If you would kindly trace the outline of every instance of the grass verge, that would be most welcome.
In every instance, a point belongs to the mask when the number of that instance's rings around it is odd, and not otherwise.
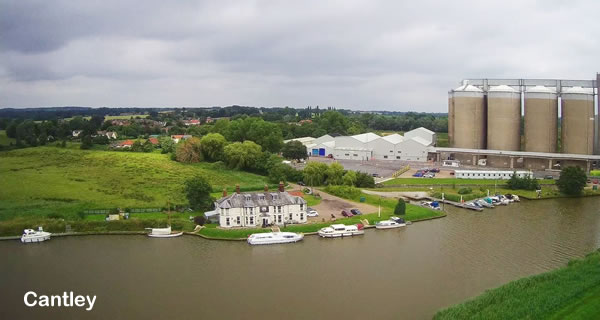
[[[557,270],[533,276],[514,281],[495,289],[489,290],[474,299],[441,311],[436,314],[434,318],[439,320],[444,319],[596,319],[600,318],[600,250],[590,254],[581,260],[572,260],[567,266]]]

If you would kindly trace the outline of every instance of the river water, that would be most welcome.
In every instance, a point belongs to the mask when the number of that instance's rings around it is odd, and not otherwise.
[[[569,259],[582,256],[600,247],[600,199],[562,199],[523,202],[480,212],[474,212],[447,206],[448,217],[414,224],[402,229],[388,230],[368,230],[364,236],[344,239],[323,239],[308,235],[303,242],[295,244],[253,247],[244,242],[210,241],[192,236],[169,239],[152,239],[141,236],[90,236],[55,238],[45,243],[24,245],[16,241],[0,241],[0,319],[46,318],[101,319],[334,319],[428,319],[439,309],[475,296],[489,289],[521,277],[546,271],[565,265]],[[22,297],[28,291],[49,295],[72,291],[76,294],[98,296],[93,311],[70,308],[26,308]]]

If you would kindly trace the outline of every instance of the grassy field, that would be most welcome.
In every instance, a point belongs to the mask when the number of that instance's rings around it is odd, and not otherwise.
[[[42,218],[50,216],[72,219],[81,219],[79,213],[86,209],[133,208],[147,208],[166,207],[168,201],[172,204],[186,204],[187,200],[182,192],[185,180],[198,174],[207,178],[216,190],[224,189],[233,190],[236,183],[247,189],[262,189],[266,181],[266,177],[235,170],[226,170],[208,163],[201,163],[190,165],[183,164],[170,160],[168,155],[156,153],[146,153],[95,151],[52,147],[37,147],[16,150],[0,153],[0,222],[17,218],[21,219],[29,217]]]
[[[406,185],[479,185],[494,186],[494,184],[501,185],[505,185],[506,180],[475,179],[442,178],[396,178],[383,182],[383,186]],[[555,180],[551,179],[540,179],[539,183],[543,185],[550,185],[555,184]]]
[[[571,319],[600,319],[600,250],[588,255],[582,260],[573,260],[567,266],[557,270],[525,278],[511,282],[498,288],[487,291],[474,299],[441,311],[436,314],[434,319]]]
[[[138,117],[141,118],[147,118],[148,116],[149,115],[140,114],[137,114],[133,115],[125,115],[113,116],[109,115],[105,116],[104,120],[125,120],[130,119],[133,117],[134,119]],[[88,120],[91,119],[91,116],[86,116],[81,118]],[[70,117],[72,118],[65,118],[62,120],[69,121],[73,119],[74,118]]]
[[[6,132],[5,130],[0,130],[0,145],[8,146],[11,143],[15,144],[14,143],[16,142],[14,138],[11,138],[7,137]]]
[[[308,207],[315,206],[321,203],[321,198],[320,197],[316,197],[312,195],[306,195],[303,197],[305,201],[306,199],[307,205]]]

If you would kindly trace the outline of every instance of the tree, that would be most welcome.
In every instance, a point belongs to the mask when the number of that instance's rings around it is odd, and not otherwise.
[[[210,133],[205,136],[201,139],[202,149],[205,157],[210,160],[215,161],[220,160],[224,158],[224,148],[227,143],[225,137],[218,133]]]
[[[143,145],[142,148],[143,152],[149,153],[153,151],[154,150],[154,146],[150,140],[146,140]]]
[[[343,179],[343,184],[346,185],[351,186],[355,185],[357,178],[357,176],[356,171],[348,171],[344,174]]]
[[[308,158],[307,157],[307,149],[305,145],[298,141],[291,141],[283,145],[282,152],[282,154],[284,158],[289,159],[299,160]]]
[[[140,140],[136,140],[131,147],[130,151],[135,152],[142,152],[143,150],[143,145]]]
[[[203,215],[198,216],[194,217],[194,223],[196,223],[198,225],[203,226],[206,222],[207,220],[205,216]]]
[[[175,144],[171,138],[169,137],[161,137],[160,139],[159,137],[159,142],[161,149],[161,153],[163,154],[170,153],[174,151],[175,151]]]
[[[239,169],[251,169],[256,168],[257,161],[262,155],[261,147],[255,143],[251,141],[246,141],[242,142],[236,142],[232,144],[228,145],[224,148],[224,152],[226,161],[229,167]]]
[[[327,177],[327,181],[329,185],[341,185],[343,182],[344,167],[340,164],[336,162],[330,164],[329,168],[327,168],[326,173]]]
[[[355,184],[356,187],[367,188],[374,188],[375,186],[374,178],[370,175],[366,173],[360,172],[357,173],[357,178]]]
[[[93,142],[92,139],[90,135],[87,135],[83,137],[82,140],[80,147],[80,149],[89,149],[93,146]]]
[[[192,178],[185,181],[184,186],[184,191],[185,193],[191,208],[195,210],[208,210],[212,208],[213,200],[210,195],[212,188],[207,179],[201,176],[197,176]]]
[[[561,193],[568,195],[579,195],[583,190],[586,184],[587,180],[587,176],[585,172],[581,168],[577,167],[566,167],[561,170],[560,176],[556,183]]]
[[[326,175],[326,171],[328,167],[325,163],[319,162],[309,162],[306,166],[303,171],[304,182],[305,182],[310,186],[318,186],[323,184]]]
[[[406,210],[406,206],[405,201],[401,198],[399,198],[394,210],[394,214],[397,215],[405,215]]]
[[[202,148],[200,138],[193,137],[183,141],[178,144],[176,148],[176,153],[175,151],[177,161],[187,163],[192,163],[199,162],[203,160]]]

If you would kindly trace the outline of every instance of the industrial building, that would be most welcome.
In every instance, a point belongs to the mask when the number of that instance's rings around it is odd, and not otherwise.
[[[589,169],[599,166],[600,155],[598,117],[594,109],[597,104],[599,74],[596,80],[515,79],[473,79],[463,80],[462,85],[448,92],[448,124],[450,148],[432,149],[430,155],[442,160],[450,159],[457,160],[464,164],[479,165],[484,158],[487,166],[541,170],[559,169],[567,163]]]
[[[314,140],[302,138],[292,139],[283,142],[287,142],[295,140],[301,142],[305,145],[310,156],[319,157],[332,157],[337,159],[358,160],[390,160],[413,161],[427,161],[430,148],[435,145],[437,138],[435,133],[422,127],[406,132],[404,136],[397,134],[382,136],[372,133],[367,133],[350,136],[335,136],[325,135]]]

